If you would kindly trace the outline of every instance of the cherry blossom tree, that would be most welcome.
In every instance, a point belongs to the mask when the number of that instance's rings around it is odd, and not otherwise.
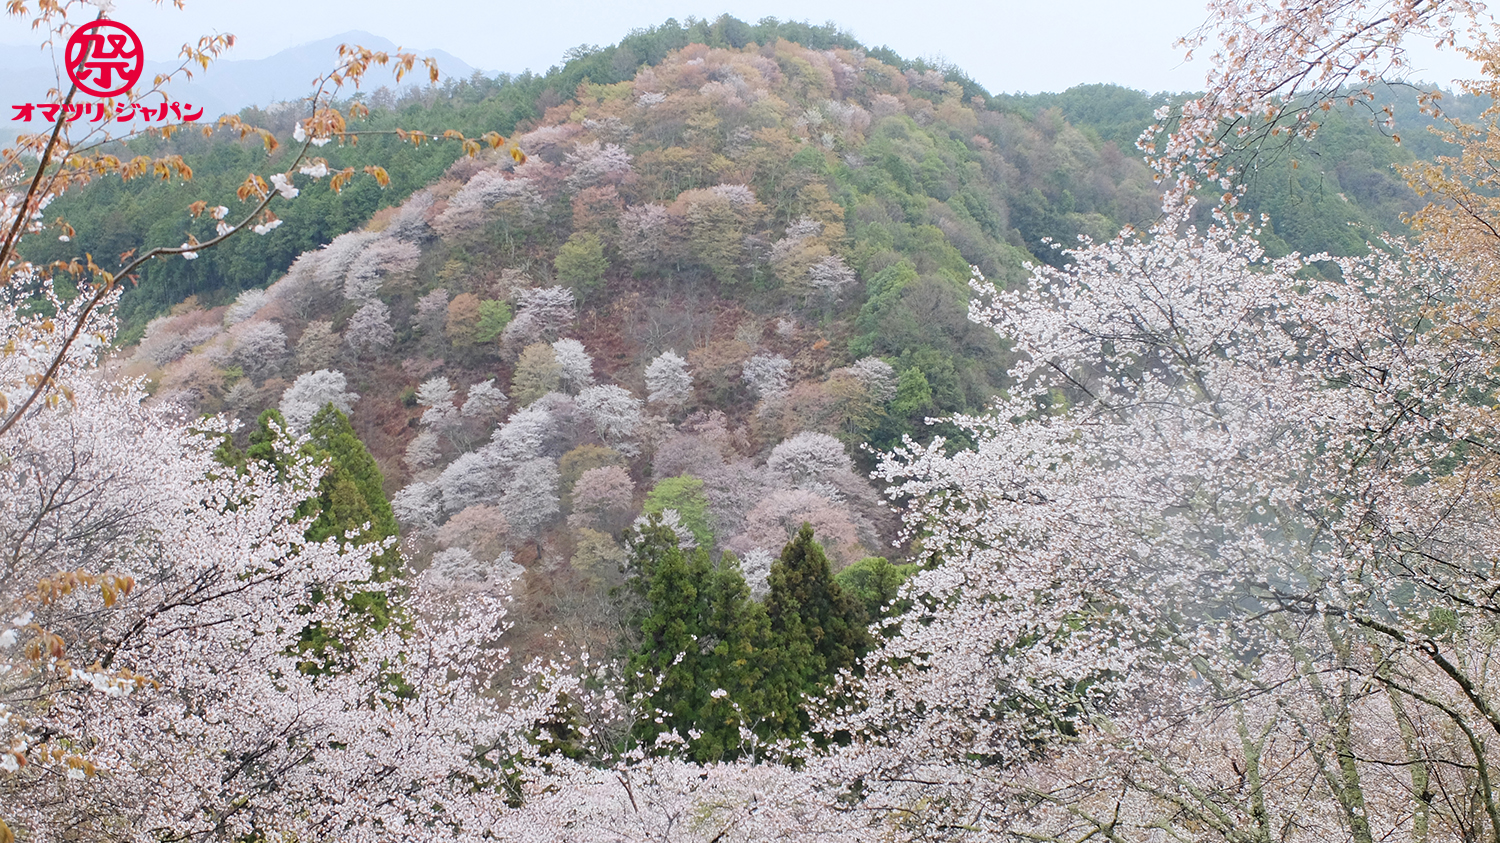
[[[510,528],[502,513],[494,506],[476,505],[465,509],[453,515],[437,532],[437,541],[449,547],[462,547],[484,558],[496,558],[503,549]]]
[[[909,522],[938,566],[918,573],[914,590],[944,609],[920,622],[903,621],[867,674],[869,706],[844,723],[875,732],[901,720],[917,745],[995,760],[985,802],[1029,806],[1018,812],[983,809],[969,823],[1051,841],[1099,832],[1108,815],[1122,839],[1145,839],[1153,827],[1227,840],[1248,828],[1267,839],[1378,839],[1395,834],[1494,835],[1486,805],[1490,692],[1475,673],[1492,646],[1469,632],[1493,614],[1485,571],[1495,528],[1480,477],[1492,471],[1494,424],[1475,390],[1489,389],[1492,348],[1435,301],[1461,301],[1476,288],[1452,268],[1413,252],[1337,260],[1335,279],[1307,282],[1299,256],[1270,261],[1247,233],[1178,231],[1178,222],[1077,253],[1067,270],[1039,269],[1028,287],[1007,293],[979,283],[988,300],[974,315],[1015,341],[1022,358],[1011,374],[1026,388],[985,417],[959,419],[978,447],[948,455],[943,443],[906,447],[880,469],[913,504]],[[911,799],[913,792],[895,783],[892,798]],[[911,753],[882,764],[919,764]],[[937,669],[911,670],[916,655]]]
[[[347,390],[347,379],[341,371],[324,369],[300,375],[283,394],[280,405],[281,412],[293,432],[304,432],[316,413],[330,403],[347,415],[351,413],[353,404],[360,396]]]
[[[662,404],[674,408],[682,406],[691,397],[693,382],[686,360],[671,350],[660,353],[645,369],[645,380],[648,391],[648,402],[655,404]]]
[[[619,145],[611,143],[588,142],[580,145],[565,157],[564,166],[572,170],[565,181],[569,189],[575,192],[607,180],[616,182],[631,171],[629,154]]]
[[[231,327],[249,319],[270,302],[271,296],[267,290],[259,289],[250,289],[242,292],[225,311],[224,321],[225,327]]]
[[[442,338],[444,332],[449,304],[448,292],[446,288],[437,288],[419,298],[417,302],[414,325],[427,340]]]
[[[494,378],[471,385],[468,389],[460,412],[464,419],[482,425],[487,432],[490,425],[500,418],[508,404],[508,397],[494,384]]]
[[[808,269],[808,284],[814,293],[830,298],[837,298],[858,280],[854,270],[847,265],[841,256],[830,255],[820,259]]]
[[[543,458],[524,461],[516,466],[507,482],[505,491],[496,505],[517,536],[531,537],[560,513],[558,490],[559,475],[555,461]]]
[[[850,373],[863,385],[872,399],[879,403],[888,402],[896,396],[897,386],[897,377],[893,367],[881,359],[873,357],[866,357],[859,360],[849,368]]]
[[[442,432],[459,421],[459,409],[455,401],[456,393],[447,377],[438,376],[423,382],[417,389],[415,395],[418,404],[426,408],[421,416],[421,425],[437,432]]]
[[[436,482],[428,482],[419,480],[408,485],[392,496],[391,502],[394,513],[401,524],[420,531],[425,531],[436,527],[443,514],[443,495],[441,489]]]
[[[673,243],[672,239],[673,225],[672,216],[665,206],[657,204],[641,204],[628,206],[622,214],[620,222],[621,238],[621,253],[637,273],[663,268],[672,255]]]
[[[622,448],[624,442],[634,436],[643,418],[642,402],[623,388],[615,385],[600,385],[583,390],[578,396],[577,405],[593,423],[601,438],[617,450]]]
[[[569,525],[578,528],[592,528],[608,533],[618,533],[630,523],[633,512],[635,485],[628,472],[618,466],[605,466],[587,470],[578,479],[571,490],[572,512],[569,517]]]
[[[211,420],[189,427],[170,410],[150,408],[137,384],[109,384],[91,370],[93,350],[74,342],[66,356],[67,399],[36,406],[1,441],[0,534],[7,549],[0,585],[0,723],[0,829],[28,840],[238,839],[261,835],[306,839],[379,840],[400,828],[419,828],[427,839],[472,839],[504,812],[505,774],[495,762],[525,752],[526,702],[502,710],[484,690],[483,667],[468,657],[475,643],[494,640],[504,629],[505,607],[497,596],[476,596],[459,606],[410,583],[397,583],[405,623],[348,637],[342,673],[323,677],[300,669],[299,640],[310,623],[337,623],[339,601],[317,599],[367,582],[382,544],[308,540],[302,505],[317,486],[321,467],[296,448],[284,453],[276,470],[256,461],[230,471],[214,457],[227,426]],[[77,302],[57,307],[108,337],[111,325],[69,311]],[[59,341],[72,326],[55,319],[37,341]],[[29,363],[13,354],[0,359],[8,373]]]
[[[825,433],[803,432],[778,444],[772,451],[767,461],[767,466],[774,475],[790,485],[808,487],[831,480],[835,475],[852,473],[853,465],[842,443]]]
[[[502,335],[502,342],[507,348],[518,350],[538,342],[551,342],[562,329],[573,321],[576,316],[576,303],[572,292],[562,287],[526,289],[516,295],[516,315],[506,327]]]
[[[1157,111],[1157,122],[1140,139],[1159,178],[1171,184],[1170,203],[1181,202],[1200,186],[1224,191],[1224,205],[1236,205],[1246,154],[1287,139],[1311,137],[1318,129],[1319,115],[1339,102],[1370,105],[1373,115],[1395,135],[1394,111],[1389,104],[1376,102],[1375,88],[1383,81],[1403,79],[1411,69],[1410,44],[1425,42],[1453,48],[1464,26],[1477,31],[1485,28],[1481,4],[1464,0],[1417,2],[1377,0],[1311,0],[1283,3],[1256,1],[1245,3],[1211,3],[1209,21],[1182,41],[1190,53],[1202,49],[1213,50],[1203,95],[1185,103],[1176,115],[1166,108]],[[1425,111],[1432,104],[1428,94],[1419,97]]]
[[[395,341],[395,334],[390,322],[390,312],[386,304],[378,299],[372,299],[359,308],[350,318],[345,327],[344,335],[347,345],[358,354],[389,347]]]
[[[439,492],[442,510],[453,513],[481,503],[494,503],[503,491],[504,466],[498,464],[494,451],[486,449],[462,454],[446,466],[433,484]]]
[[[774,400],[784,397],[789,389],[790,361],[780,355],[768,354],[758,354],[744,363],[742,377],[756,396],[762,400]]]
[[[843,566],[858,559],[860,548],[857,528],[847,507],[826,495],[803,489],[781,489],[768,494],[747,513],[742,530],[728,542],[729,549],[741,554],[747,554],[758,548],[775,554],[796,535],[804,523],[812,525],[820,543]]]
[[[276,372],[287,358],[286,334],[278,324],[268,321],[257,321],[237,326],[231,332],[234,343],[232,353],[235,363],[241,367],[247,375],[258,381]]]
[[[137,349],[137,357],[158,366],[164,366],[184,356],[194,348],[215,336],[219,330],[217,325],[200,325],[187,329],[180,328],[174,324],[177,320],[163,316],[149,322],[143,338]]]
[[[423,431],[411,440],[404,452],[404,461],[413,472],[419,472],[438,463],[443,458],[443,449],[442,440],[437,433],[429,431]]]
[[[433,228],[444,237],[453,237],[481,230],[489,221],[499,217],[513,217],[518,224],[528,222],[544,205],[543,199],[530,178],[513,176],[496,168],[482,171],[469,180],[450,200],[446,209],[433,221]]]
[[[412,272],[422,253],[416,244],[387,237],[372,240],[350,263],[345,277],[343,291],[346,299],[358,302],[368,302],[376,296],[384,280],[391,276],[397,276]]]
[[[561,377],[562,383],[570,393],[576,393],[594,385],[593,363],[582,343],[575,339],[560,339],[551,344],[556,362],[561,368]]]

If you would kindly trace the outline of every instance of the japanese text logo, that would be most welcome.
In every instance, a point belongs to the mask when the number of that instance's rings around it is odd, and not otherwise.
[[[125,93],[139,80],[144,68],[144,54],[140,39],[130,27],[116,21],[102,19],[79,27],[70,38],[66,46],[64,61],[68,75],[79,90],[94,96],[109,97]]]
[[[79,92],[101,98],[109,98],[128,93],[141,77],[144,70],[144,49],[139,36],[128,26],[115,20],[101,19],[78,27],[67,42],[64,54],[66,72]],[[10,120],[29,122],[39,113],[46,122],[86,120],[93,123],[143,118],[150,120],[192,122],[202,117],[203,107],[194,108],[190,103],[169,102],[164,99],[155,105],[143,102],[70,102],[28,103],[11,106],[17,112]]]

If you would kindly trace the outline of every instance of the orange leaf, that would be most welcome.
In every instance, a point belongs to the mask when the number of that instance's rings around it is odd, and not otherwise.
[[[364,168],[365,172],[373,176],[379,185],[383,188],[389,186],[390,182],[390,178],[387,172],[384,168],[372,165]]]
[[[251,197],[262,198],[268,194],[269,188],[265,181],[256,174],[251,173],[235,192],[241,201],[245,201]]]
[[[343,188],[353,177],[355,173],[354,169],[350,167],[332,176],[329,183],[330,187],[335,193],[339,193]]]

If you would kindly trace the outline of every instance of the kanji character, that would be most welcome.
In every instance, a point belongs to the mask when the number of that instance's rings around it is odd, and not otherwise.
[[[128,90],[139,78],[144,66],[144,57],[139,39],[130,28],[117,22],[105,19],[81,26],[69,39],[65,53],[69,76],[80,89],[95,96],[112,96]]]

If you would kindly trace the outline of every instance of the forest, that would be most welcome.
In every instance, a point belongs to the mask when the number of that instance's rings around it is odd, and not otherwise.
[[[3,152],[0,266],[0,841],[1068,841],[1500,841],[1498,654],[1496,424],[1494,110],[1500,52],[1474,4],[1311,0],[1217,6],[1187,46],[1212,54],[1202,91],[1152,94],[1101,83],[1048,94],[991,94],[962,71],[861,44],[832,24],[674,19],[605,47],[577,48],[549,72],[441,81],[397,95],[352,84],[376,64],[426,74],[418,58],[347,47],[307,100],[241,112],[200,133],[165,127],[121,138],[64,122]],[[1468,28],[1477,77],[1458,92],[1404,84],[1405,45]],[[58,40],[98,4],[67,2],[8,10]],[[188,45],[184,65],[212,64],[225,41]]]

